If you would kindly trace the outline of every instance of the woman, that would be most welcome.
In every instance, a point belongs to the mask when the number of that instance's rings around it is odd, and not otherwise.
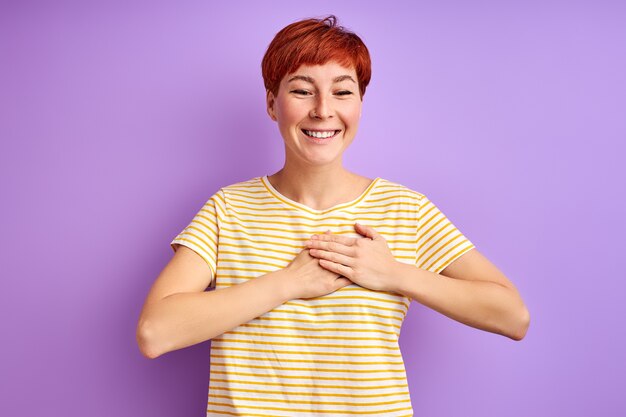
[[[403,360],[398,343],[401,325],[413,299],[459,322],[517,340],[523,339],[529,324],[529,314],[515,287],[450,221],[425,195],[383,178],[370,179],[345,170],[341,156],[355,138],[362,109],[362,100],[371,75],[369,52],[358,36],[338,25],[333,15],[322,20],[306,19],[289,25],[276,34],[263,59],[262,69],[267,95],[267,113],[277,124],[285,146],[285,165],[279,172],[220,188],[171,244],[175,254],[155,282],[147,298],[138,325],[137,337],[142,353],[149,358],[211,339],[210,388],[207,415],[340,415],[355,414],[411,416],[412,410]],[[203,291],[213,285],[217,291]]]

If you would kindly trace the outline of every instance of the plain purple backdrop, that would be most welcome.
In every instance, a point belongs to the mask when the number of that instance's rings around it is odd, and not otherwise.
[[[403,326],[401,341],[416,416],[443,417],[462,416],[625,416],[626,350],[623,261],[626,205],[624,199],[626,120],[626,5],[620,1],[493,1],[413,1],[409,2],[319,1],[309,6],[292,1],[212,3],[199,1],[59,2],[3,1],[0,6],[0,159],[2,251],[0,414],[4,416],[204,416],[209,374],[209,341],[150,360],[141,356],[134,337],[138,316],[151,284],[173,254],[168,242],[185,226],[210,195],[220,187],[277,171],[284,161],[282,137],[266,112],[260,63],[268,43],[283,26],[302,18],[335,14],[341,24],[359,34],[370,50],[374,68],[357,137],[343,158],[347,168],[364,176],[388,178],[428,195],[469,239],[516,284],[531,313],[531,326],[522,342],[469,327],[414,302]]]

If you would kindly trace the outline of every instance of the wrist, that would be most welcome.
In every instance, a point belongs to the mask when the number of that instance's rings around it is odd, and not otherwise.
[[[298,297],[295,296],[293,285],[294,280],[290,279],[290,275],[289,270],[285,268],[286,269],[279,269],[271,273],[272,278],[275,282],[275,290],[280,296],[283,303],[284,303]]]
[[[401,295],[405,295],[405,282],[407,279],[411,279],[412,274],[416,272],[415,269],[417,268],[413,265],[404,263],[397,261],[394,267],[391,280],[390,281],[391,291]]]

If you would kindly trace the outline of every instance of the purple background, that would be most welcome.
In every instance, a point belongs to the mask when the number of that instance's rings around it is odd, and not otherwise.
[[[134,334],[139,312],[152,282],[173,254],[168,244],[217,188],[279,170],[284,159],[281,135],[266,113],[260,61],[275,32],[297,19],[334,14],[365,41],[373,59],[373,76],[365,97],[359,133],[343,159],[347,168],[360,174],[397,181],[429,196],[488,258],[516,284],[532,315],[527,337],[520,342],[463,325],[414,302],[404,323],[401,341],[416,416],[617,416],[626,413],[623,390],[626,383],[624,281],[624,141],[626,137],[626,7],[622,1],[436,1],[404,2],[318,1],[309,6],[292,1],[215,3],[205,2],[3,2],[0,9],[0,158],[2,251],[0,414],[4,416],[200,416],[205,414],[209,366],[209,341],[150,360],[141,356]]]

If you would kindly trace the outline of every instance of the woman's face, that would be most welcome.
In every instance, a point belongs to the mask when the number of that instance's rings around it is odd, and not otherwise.
[[[302,65],[293,73],[286,75],[281,81],[277,96],[268,91],[267,98],[267,111],[271,118],[276,121],[286,146],[286,157],[299,164],[322,165],[336,160],[350,144],[356,135],[362,107],[357,78],[354,68],[346,68],[331,60],[325,64],[312,66]],[[318,136],[333,135],[329,138],[310,138],[311,131],[317,132]]]

